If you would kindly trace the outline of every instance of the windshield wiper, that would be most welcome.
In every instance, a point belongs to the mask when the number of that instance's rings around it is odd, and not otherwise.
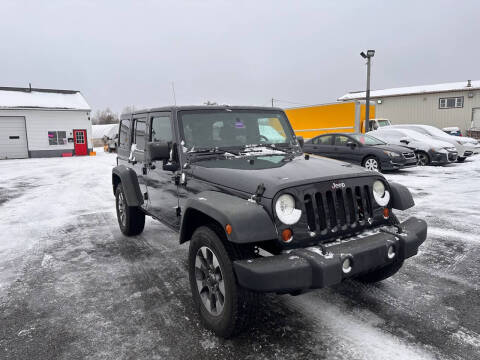
[[[232,156],[239,155],[239,152],[234,150],[226,149],[216,147],[212,147],[210,148],[197,148],[191,149],[188,153],[189,157],[195,158],[199,157],[218,156],[223,156],[227,157],[230,155]]]
[[[267,143],[265,144],[258,144],[246,145],[244,149],[245,154],[246,153],[253,152],[259,152],[257,151],[262,150],[265,148],[286,153],[293,151],[293,148],[289,146],[290,145],[286,143],[282,144],[277,144]]]

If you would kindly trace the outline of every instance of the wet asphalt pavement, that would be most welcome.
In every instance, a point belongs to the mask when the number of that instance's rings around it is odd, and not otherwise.
[[[261,314],[248,331],[232,340],[219,339],[201,326],[192,306],[186,266],[187,245],[178,245],[177,233],[148,218],[145,230],[139,237],[127,238],[120,233],[114,211],[114,200],[110,185],[110,174],[114,161],[114,155],[100,154],[96,157],[61,159],[31,159],[0,162],[0,359],[293,359],[333,358],[338,359],[401,359],[405,358],[480,359],[480,197],[480,158],[442,168],[436,167],[410,169],[385,175],[391,180],[407,185],[414,195],[417,206],[399,217],[414,215],[427,219],[430,233],[418,255],[407,262],[397,275],[379,284],[365,285],[352,281],[295,297],[271,295],[264,296]]]

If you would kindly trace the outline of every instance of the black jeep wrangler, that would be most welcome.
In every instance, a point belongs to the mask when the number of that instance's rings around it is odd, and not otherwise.
[[[220,336],[229,337],[241,330],[253,315],[261,293],[269,292],[297,294],[312,289],[322,288],[352,278],[367,282],[376,282],[390,277],[400,269],[405,259],[414,256],[426,238],[427,226],[424,221],[413,217],[400,224],[391,209],[405,210],[415,204],[407,188],[395,183],[388,183],[382,175],[344,162],[306,155],[302,151],[303,138],[296,136],[284,112],[278,108],[214,106],[194,107],[157,108],[122,115],[120,124],[117,165],[113,170],[112,179],[119,226],[124,235],[136,235],[143,232],[146,214],[179,231],[179,243],[189,242],[188,268],[194,304],[204,325]]]

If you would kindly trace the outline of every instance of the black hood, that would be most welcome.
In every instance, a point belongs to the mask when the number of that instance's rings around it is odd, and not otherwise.
[[[395,153],[400,153],[400,154],[407,151],[411,151],[412,150],[407,147],[406,147],[398,145],[394,145],[388,144],[390,145],[371,145],[372,147],[383,150],[388,151],[397,152]]]
[[[372,176],[372,173],[361,167],[347,163],[330,159],[310,156],[308,161],[303,156],[279,155],[270,155],[252,158],[240,157],[241,158],[214,159],[204,160],[191,164],[191,175],[196,178],[250,194],[254,194],[258,185],[263,183],[265,187],[264,197],[271,198],[280,190],[295,186],[330,180],[337,180],[362,176]]]

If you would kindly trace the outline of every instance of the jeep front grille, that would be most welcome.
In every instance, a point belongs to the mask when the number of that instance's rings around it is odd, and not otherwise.
[[[370,189],[368,185],[364,185],[320,192],[310,193],[304,196],[307,223],[310,231],[318,231],[323,232],[344,230],[364,225],[367,221],[373,217],[372,201],[370,193]]]

